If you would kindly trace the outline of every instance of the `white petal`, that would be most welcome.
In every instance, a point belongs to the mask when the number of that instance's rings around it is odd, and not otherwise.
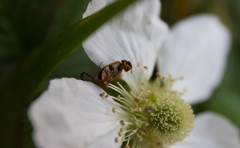
[[[219,83],[222,77],[225,66],[226,59],[230,45],[230,35],[228,31],[220,22],[215,16],[209,15],[198,15],[187,19],[182,21],[174,26],[163,47],[158,63],[160,70],[161,74],[166,75],[169,73],[175,78],[184,77],[184,81],[178,81],[174,84],[173,88],[180,91],[186,88],[187,92],[185,93],[184,98],[188,102],[193,103],[207,99],[213,90]]]
[[[198,116],[197,117],[195,121],[195,126],[190,136],[183,141],[171,147],[172,148],[239,148],[240,146],[240,138],[238,133],[238,129],[225,118],[221,116],[214,113],[208,112],[207,113],[203,113]]]
[[[62,79],[51,80],[49,88],[31,105],[29,112],[30,119],[33,125],[34,129],[34,140],[37,147],[48,148],[88,148],[119,147],[119,144],[115,144],[114,140],[117,134],[116,127],[119,123],[116,119],[112,112],[112,108],[110,99],[106,100],[98,95],[104,91],[95,85],[89,82],[73,79],[66,78]]]
[[[157,53],[160,48],[165,37],[168,29],[167,25],[159,19],[160,11],[160,5],[159,0],[155,0],[147,1],[138,1],[122,13],[118,15],[113,19],[107,23],[98,30],[86,40],[83,44],[85,51],[92,61],[98,66],[102,61],[102,67],[115,61],[123,60],[123,59],[131,61],[133,68],[133,74],[135,74],[134,70],[135,70],[138,62],[143,66],[148,66],[148,78],[150,77],[153,71],[154,65],[156,61],[156,57]],[[102,8],[113,0],[101,0],[101,2],[98,0],[92,0],[87,9],[83,17],[85,17],[93,13]],[[127,77],[125,80],[129,80]],[[131,76],[129,75],[124,77]],[[136,81],[131,78],[133,81]]]

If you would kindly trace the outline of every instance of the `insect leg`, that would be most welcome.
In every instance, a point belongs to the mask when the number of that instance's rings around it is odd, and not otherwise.
[[[93,77],[87,73],[86,72],[82,72],[80,75],[80,79],[83,80],[84,80],[84,75],[86,75],[93,80],[94,80],[94,77]],[[79,78],[78,77],[78,79],[79,79]]]

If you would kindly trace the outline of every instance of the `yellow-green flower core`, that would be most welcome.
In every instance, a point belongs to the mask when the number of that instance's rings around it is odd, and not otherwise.
[[[115,85],[110,84],[108,87],[116,91],[121,95],[116,96],[118,97],[111,96],[117,103],[120,109],[113,108],[113,112],[119,119],[119,132],[117,136],[116,134],[115,142],[122,142],[124,147],[138,147],[147,148],[145,147],[154,148],[164,148],[169,146],[177,142],[182,140],[188,136],[191,131],[193,127],[194,115],[191,106],[185,102],[181,98],[181,93],[171,90],[171,86],[174,81],[170,76],[167,80],[163,80],[162,77],[158,77],[154,82],[150,83],[148,82],[142,83],[141,91],[137,92],[129,92],[119,83]]]

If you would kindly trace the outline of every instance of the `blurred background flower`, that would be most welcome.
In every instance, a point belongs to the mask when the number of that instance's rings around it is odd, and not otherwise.
[[[0,78],[1,98],[0,102],[1,124],[0,123],[1,131],[1,147],[33,147],[31,136],[32,129],[26,115],[26,111],[29,105],[47,86],[50,79],[64,77],[78,77],[82,70],[93,75],[98,67],[90,61],[84,52],[81,46],[81,42],[99,26],[103,19],[102,23],[108,19],[118,11],[130,4],[131,0],[116,4],[114,10],[109,8],[106,12],[99,12],[99,19],[95,16],[72,27],[73,24],[78,23],[90,0],[58,0],[39,0],[35,1],[25,0],[0,0]],[[232,40],[232,47],[228,57],[227,64],[223,79],[219,86],[208,100],[193,105],[194,112],[197,114],[207,110],[221,114],[240,129],[240,107],[240,70],[239,66],[240,62],[240,8],[240,1],[234,0],[180,0],[176,1],[162,0],[162,9],[161,18],[171,26],[180,20],[192,15],[202,13],[209,13],[217,15],[225,25],[231,30]],[[93,26],[86,24],[95,18],[100,23]],[[82,39],[76,42],[76,36]],[[76,50],[65,51],[67,48]],[[64,32],[62,36],[56,36]],[[87,27],[82,27],[85,23]],[[78,36],[72,32],[77,32]]]

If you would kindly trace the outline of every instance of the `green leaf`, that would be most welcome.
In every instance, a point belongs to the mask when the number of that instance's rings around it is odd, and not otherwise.
[[[240,129],[240,117],[239,119],[240,111],[240,104],[239,93],[229,90],[224,91],[229,93],[223,93],[225,92],[219,93],[214,97],[217,99],[214,99],[209,102],[209,106],[211,110],[223,115],[224,116],[226,117]]]
[[[23,114],[23,110],[26,109],[28,102],[35,96],[35,92],[41,84],[58,65],[62,62],[81,45],[82,41],[85,39],[103,24],[132,3],[137,0],[119,0],[100,11],[80,21],[70,28],[58,36],[49,40],[40,46],[31,53],[22,64],[16,72],[14,76],[8,84],[1,92],[2,96],[0,102],[1,100],[0,106],[1,120],[0,124],[1,130],[1,134],[5,136],[1,139],[1,147],[19,147],[21,134],[18,124],[21,118],[21,114]]]
[[[38,45],[45,40],[53,23],[54,19],[52,19],[54,15],[55,10],[55,2],[52,0],[38,0],[34,1],[30,0],[1,0],[0,3],[0,85],[2,85],[8,81],[20,62],[24,59],[26,55]]]
[[[201,103],[193,105],[193,109],[195,114],[197,114],[208,110],[211,111],[215,112],[226,117],[228,119],[240,129],[240,117],[239,119],[240,111],[240,107],[239,109],[240,104],[240,100],[239,98],[240,94],[237,92],[230,90],[222,90],[220,91],[222,92],[218,91],[213,95],[211,99]]]
[[[91,1],[89,0],[60,0],[58,4],[55,17],[55,24],[53,30],[53,35],[58,34],[64,30],[68,28],[79,21],[81,18],[82,20],[82,16],[87,6],[87,4]]]
[[[50,76],[51,80],[53,78],[70,77],[79,77],[81,72],[86,72],[92,75],[94,75],[97,71],[98,67],[92,62],[86,54],[86,53],[81,51],[84,49],[80,48],[79,48],[67,59],[52,72]]]
[[[35,1],[29,0],[0,0],[1,17],[0,26],[2,32],[0,32],[1,35],[5,36],[4,41],[0,45],[4,45],[5,51],[14,50],[21,54],[26,54],[39,44],[39,42],[43,41],[48,33],[49,28],[52,22],[55,9],[55,2],[51,0],[39,0]]]

